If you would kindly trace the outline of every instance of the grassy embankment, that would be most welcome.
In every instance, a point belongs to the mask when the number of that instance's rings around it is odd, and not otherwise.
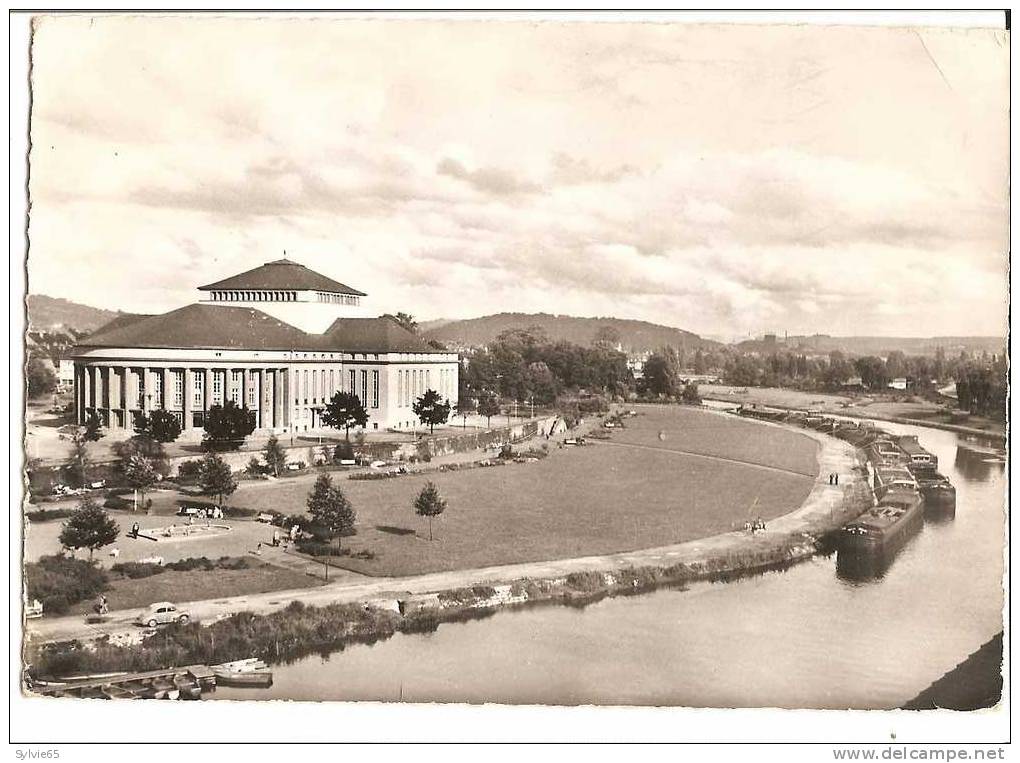
[[[698,388],[704,398],[741,404],[752,404],[799,409],[808,409],[820,412],[848,416],[892,420],[939,427],[957,427],[1000,435],[1005,434],[1005,421],[948,409],[943,405],[907,393],[858,394],[844,395],[775,388],[739,388],[723,385],[702,385]]]
[[[87,645],[76,642],[53,643],[31,647],[26,657],[36,678],[58,678],[62,675],[119,671],[140,671],[192,664],[212,664],[255,656],[271,662],[291,660],[316,652],[327,653],[353,643],[371,643],[399,632],[431,632],[441,623],[483,617],[500,607],[558,603],[579,606],[613,595],[628,595],[705,579],[724,580],[787,566],[807,554],[805,537],[777,539],[755,549],[720,556],[704,562],[622,569],[611,573],[578,572],[556,580],[521,579],[503,586],[472,586],[405,601],[402,612],[357,604],[334,604],[315,608],[294,601],[283,610],[261,616],[242,611],[204,627],[197,623],[170,626],[144,638],[140,644],[114,645],[105,638]]]

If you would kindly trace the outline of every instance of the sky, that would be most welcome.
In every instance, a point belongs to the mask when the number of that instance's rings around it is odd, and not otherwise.
[[[980,30],[604,23],[70,16],[36,19],[32,47],[29,291],[132,312],[163,312],[197,300],[196,287],[285,256],[366,293],[376,313],[407,311],[422,320],[518,311],[643,319],[717,337],[767,333],[855,335],[1004,335],[1006,327],[1008,216],[1008,32]]]

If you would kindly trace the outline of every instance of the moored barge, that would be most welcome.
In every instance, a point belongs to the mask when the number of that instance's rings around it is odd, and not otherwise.
[[[922,497],[914,490],[898,488],[891,489],[882,497],[877,506],[873,507],[845,526],[839,535],[839,552],[844,553],[859,554],[892,553],[899,549],[923,524]]]

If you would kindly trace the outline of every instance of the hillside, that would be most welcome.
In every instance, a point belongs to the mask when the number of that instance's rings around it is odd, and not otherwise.
[[[871,355],[886,356],[890,352],[898,350],[907,355],[925,355],[934,356],[940,346],[948,356],[957,356],[962,350],[972,354],[984,352],[991,354],[1002,354],[1006,343],[1005,339],[1000,337],[872,337],[864,336],[840,337],[825,335],[807,336],[791,336],[786,339],[779,337],[773,349],[784,349],[797,352],[824,353],[839,350],[850,355]],[[738,343],[738,349],[753,352],[767,352],[770,348],[761,340],[752,340]]]
[[[589,345],[600,331],[608,328],[614,330],[624,351],[631,352],[650,351],[668,345],[692,349],[718,346],[715,342],[703,339],[697,335],[680,329],[636,320],[600,317],[590,318],[547,314],[501,313],[473,319],[449,321],[424,331],[424,336],[452,346],[477,346],[489,343],[506,330],[536,327],[541,328],[552,341],[567,341],[581,345]]]
[[[74,329],[79,332],[90,332],[108,322],[117,316],[118,312],[87,306],[64,299],[32,294],[27,296],[28,324],[31,331],[51,331],[57,329]]]

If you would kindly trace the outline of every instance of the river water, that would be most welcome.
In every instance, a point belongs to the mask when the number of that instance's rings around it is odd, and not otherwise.
[[[958,489],[955,517],[931,517],[879,574],[853,580],[837,570],[837,555],[816,558],[788,569],[727,583],[697,583],[684,590],[661,590],[647,595],[607,599],[581,609],[553,605],[498,613],[484,620],[444,624],[430,635],[398,635],[376,644],[352,646],[325,657],[316,655],[274,668],[274,685],[270,690],[220,689],[211,696],[218,699],[370,700],[424,702],[675,705],[717,707],[891,708],[908,701],[1002,629],[1006,477],[1002,460],[967,448],[967,438],[945,431],[879,422],[886,430],[919,436],[923,445],[938,456],[941,470]]]

